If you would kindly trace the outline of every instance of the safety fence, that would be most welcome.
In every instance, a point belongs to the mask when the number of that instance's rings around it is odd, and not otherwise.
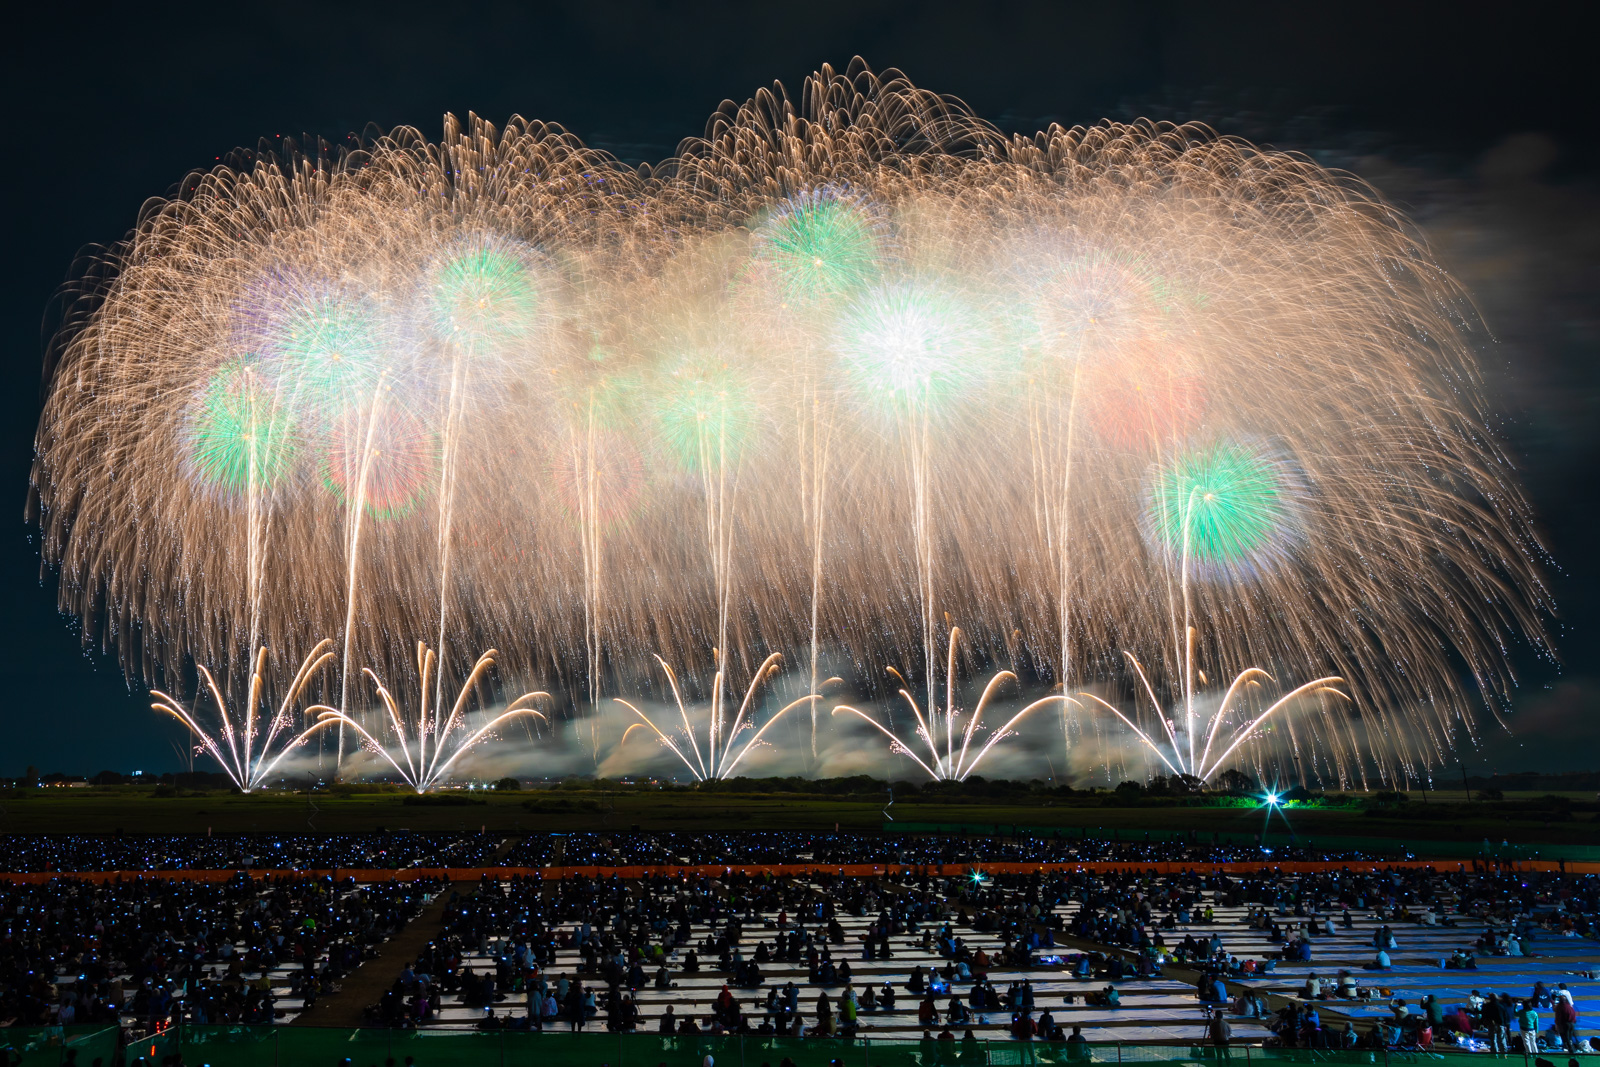
[[[0,1064],[18,1064],[22,1067],[54,1067],[71,1062],[79,1067],[92,1067],[96,1062],[108,1067],[113,1064],[118,1045],[118,1029],[113,1026],[84,1026],[68,1027],[0,1027]]]
[[[597,1032],[468,1031],[198,1026],[185,1025],[128,1045],[127,1062],[133,1066],[143,1056],[152,1067],[176,1053],[187,1067],[330,1067],[368,1067],[411,1059],[420,1067],[703,1067],[708,1056],[715,1067],[827,1067],[1020,1067],[1035,1064],[1186,1064],[1221,1059],[1237,1064],[1374,1067],[1470,1054],[1351,1050],[1331,1051],[1234,1047],[1225,1051],[1208,1045],[1093,1044],[1003,1040],[965,1041],[801,1038],[725,1035],[667,1036]],[[1527,1058],[1471,1054],[1484,1067],[1528,1067]],[[24,1064],[55,1064],[58,1060],[30,1059]]]

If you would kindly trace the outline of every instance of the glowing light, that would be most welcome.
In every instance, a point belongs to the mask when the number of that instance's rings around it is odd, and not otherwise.
[[[592,441],[586,438],[554,445],[550,474],[562,504],[572,516],[585,515],[588,504],[586,497],[592,496],[595,521],[602,527],[610,528],[628,519],[639,505],[645,482],[643,458],[639,449],[632,441],[620,434],[598,431]]]
[[[1104,351],[1146,332],[1160,318],[1159,285],[1146,266],[1123,254],[1093,252],[1081,255],[1069,255],[1045,275],[1032,291],[1031,318],[1045,351],[1059,358],[1076,358],[1092,352]],[[1056,258],[1029,247],[1021,254],[1044,257],[1047,263]]]
[[[428,287],[433,328],[443,338],[467,346],[507,344],[524,338],[537,326],[542,304],[542,292],[527,251],[503,239],[477,237],[469,240],[433,268]]]
[[[791,710],[819,698],[809,695],[790,702],[774,713],[758,729],[755,725],[754,697],[765,683],[779,671],[781,657],[775,653],[766,658],[755,673],[731,722],[726,717],[724,705],[725,674],[720,669],[715,673],[705,729],[705,741],[702,745],[683,699],[676,672],[659,656],[655,658],[666,678],[683,728],[681,733],[669,723],[670,734],[633,702],[620,698],[613,701],[639,719],[625,730],[619,743],[619,748],[635,730],[652,732],[663,746],[672,752],[697,781],[731,778],[741,762],[761,741],[766,732]],[[740,733],[748,728],[752,735],[740,743]]]
[[[333,420],[324,449],[321,471],[324,485],[344,504],[358,493],[368,515],[381,520],[402,518],[410,514],[424,497],[433,477],[437,459],[437,442],[424,423],[414,414],[389,406],[380,406],[375,414],[367,415],[357,409],[345,409]]]
[[[1187,369],[1188,361],[1178,346],[1166,341],[1145,338],[1126,346],[1119,355],[1096,367],[1088,377],[1088,409],[1098,438],[1116,450],[1149,453],[1177,447],[1199,427],[1206,408],[1207,395],[1202,379]]]
[[[668,452],[685,469],[698,472],[739,455],[755,427],[755,415],[747,387],[729,371],[719,367],[700,368],[689,367],[674,373],[663,385],[658,398],[657,415],[662,437]]]
[[[955,295],[928,285],[901,283],[869,292],[847,312],[837,350],[855,388],[865,399],[894,411],[914,406],[934,409],[975,387],[981,379],[986,337]]]
[[[267,648],[257,649],[243,709],[231,710],[211,672],[203,665],[197,667],[206,695],[210,697],[217,722],[209,726],[197,709],[160,690],[152,690],[153,710],[177,718],[194,736],[197,750],[213,757],[242,792],[249,793],[265,784],[282,759],[309,739],[317,727],[297,732],[294,723],[295,707],[311,677],[332,660],[331,641],[323,640],[307,655],[292,680],[276,713],[267,718],[262,715]],[[320,706],[309,709],[308,714],[321,710]]]
[[[281,481],[292,469],[297,455],[295,425],[256,365],[242,360],[227,364],[213,376],[196,402],[191,431],[194,464],[204,479],[230,492],[242,492],[254,487],[270,487]]]
[[[1291,485],[1281,466],[1259,450],[1239,442],[1223,441],[1179,453],[1155,470],[1148,493],[1146,521],[1152,537],[1175,555],[1185,554],[1202,565],[1237,566],[1255,562],[1282,546],[1289,535],[1295,507]]]
[[[312,412],[331,412],[370,397],[382,377],[386,360],[380,333],[380,315],[373,301],[340,295],[296,300],[278,312],[276,346],[279,376],[285,381],[285,393]]]
[[[878,273],[881,253],[877,223],[867,209],[837,188],[807,190],[783,202],[757,231],[757,255],[774,266],[785,299],[797,305],[808,306],[844,297],[866,286]]]
[[[446,782],[456,762],[479,745],[488,741],[503,724],[525,717],[548,723],[548,717],[532,705],[541,700],[548,700],[549,694],[543,691],[523,693],[502,710],[482,716],[483,721],[469,722],[467,708],[495,663],[498,652],[492,648],[480,655],[448,710],[433,701],[437,655],[419,641],[417,648],[418,695],[412,707],[404,707],[371,669],[364,669],[383,705],[383,725],[371,732],[360,720],[340,710],[322,706],[312,709],[320,713],[315,729],[346,726],[357,734],[368,752],[382,760],[417,793],[424,793]]]

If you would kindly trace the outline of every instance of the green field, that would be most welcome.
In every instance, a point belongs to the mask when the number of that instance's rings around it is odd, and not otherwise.
[[[388,830],[520,833],[581,830],[739,830],[743,829],[880,830],[885,824],[886,794],[822,795],[806,793],[706,791],[639,787],[453,792],[420,800],[398,792],[334,791],[241,794],[218,791],[155,792],[144,786],[7,790],[0,794],[0,833],[337,832]],[[1591,795],[1508,795],[1502,800],[1466,800],[1464,794],[1437,791],[1400,803],[1374,804],[1357,794],[1330,807],[1292,806],[1285,813],[1299,836],[1381,838],[1400,843],[1416,840],[1558,845],[1600,845],[1600,806]],[[1223,807],[1206,800],[1122,802],[1106,793],[1065,798],[1028,792],[1002,797],[916,796],[897,799],[888,814],[898,823],[1047,827],[1135,836],[1147,831],[1192,831],[1198,834],[1260,834],[1264,811],[1244,800]],[[1288,840],[1283,819],[1272,816],[1271,838]]]

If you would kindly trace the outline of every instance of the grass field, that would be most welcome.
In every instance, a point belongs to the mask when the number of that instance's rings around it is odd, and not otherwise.
[[[295,831],[337,832],[374,830],[522,832],[627,829],[700,831],[753,829],[877,830],[884,826],[887,796],[709,792],[628,788],[614,791],[563,788],[512,792],[453,792],[422,800],[393,792],[237,793],[180,791],[178,796],[156,795],[148,787],[118,787],[9,790],[0,795],[0,833],[103,833]],[[1591,796],[1570,795],[1562,800],[1511,794],[1501,801],[1466,801],[1463,792],[1435,792],[1374,813],[1355,806],[1331,809],[1292,807],[1285,813],[1299,836],[1381,837],[1400,842],[1420,840],[1600,845],[1600,807]],[[1259,834],[1265,813],[1257,807],[1109,806],[1104,796],[1066,798],[1025,795],[1004,798],[918,797],[898,799],[888,813],[897,822],[1070,828],[1133,835],[1148,831]],[[1286,840],[1284,822],[1274,815],[1271,835]]]

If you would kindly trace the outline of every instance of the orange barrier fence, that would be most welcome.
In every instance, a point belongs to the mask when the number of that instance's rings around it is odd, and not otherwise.
[[[659,876],[722,876],[730,874],[777,877],[827,874],[869,878],[886,875],[969,876],[978,871],[984,874],[1025,874],[1054,871],[1079,871],[1099,873],[1218,873],[1239,874],[1269,871],[1286,873],[1367,872],[1395,869],[1465,870],[1473,866],[1469,860],[1418,860],[1330,861],[1151,862],[1101,861],[1036,863],[916,864],[788,864],[533,867],[278,870],[252,869],[242,872],[257,880],[294,876],[332,876],[367,883],[422,880],[477,881],[483,877],[561,879],[575,877],[636,879]],[[229,880],[241,872],[232,870],[181,870],[0,873],[0,881],[33,885],[64,877],[99,883],[133,879],[174,880],[213,882]],[[1526,860],[1503,865],[1515,871],[1600,874],[1600,863]]]

